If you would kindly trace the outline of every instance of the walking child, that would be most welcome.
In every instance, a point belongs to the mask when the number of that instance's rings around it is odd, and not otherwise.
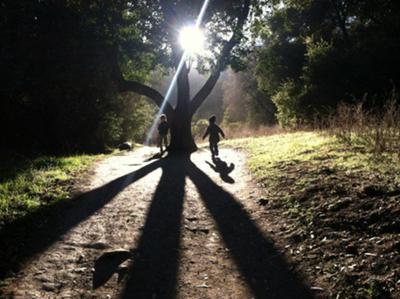
[[[218,143],[220,140],[220,134],[225,139],[225,135],[221,128],[215,123],[216,121],[216,116],[212,115],[209,119],[209,125],[203,137],[203,141],[209,134],[209,144],[211,152],[213,158],[219,155],[218,147]]]
[[[167,137],[169,129],[169,125],[167,121],[166,115],[162,114],[160,117],[160,122],[158,126],[158,134],[159,132],[158,144],[160,148],[160,152],[161,154],[164,153],[163,146],[164,144],[165,146],[165,150],[167,150],[168,144],[168,139]]]

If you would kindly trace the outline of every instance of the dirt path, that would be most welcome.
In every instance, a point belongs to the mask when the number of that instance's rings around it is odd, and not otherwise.
[[[245,168],[245,156],[233,150],[223,149],[220,158],[228,163],[227,168],[222,164],[217,165],[219,169],[232,170],[230,163],[234,163],[234,169],[230,174],[220,175],[207,162],[213,164],[207,151],[201,151],[193,155],[190,160],[179,157],[144,162],[154,149],[142,148],[127,155],[112,157],[98,164],[91,179],[82,187],[83,193],[73,204],[58,209],[55,218],[48,220],[48,228],[37,232],[36,241],[25,245],[27,249],[21,251],[19,259],[27,261],[7,288],[8,297],[13,298],[311,298],[310,293],[279,252],[267,233],[275,228],[268,221],[257,203],[261,195]]]

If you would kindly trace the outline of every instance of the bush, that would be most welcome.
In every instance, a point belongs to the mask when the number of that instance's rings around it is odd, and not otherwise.
[[[298,108],[299,98],[298,93],[299,95],[298,89],[294,81],[290,80],[281,85],[279,90],[272,98],[272,100],[275,104],[277,108],[277,118],[280,125],[284,128],[292,128],[296,126],[299,120],[299,113]]]
[[[209,123],[207,119],[200,119],[198,120],[192,124],[192,131],[193,137],[196,139],[201,139],[206,130],[208,126],[208,122]]]
[[[398,103],[398,96],[394,90],[386,103],[383,109],[377,110],[368,110],[363,108],[363,103],[353,104],[339,103],[336,113],[332,114],[329,120],[329,131],[341,140],[349,144],[355,144],[360,143],[366,146],[367,148],[376,153],[387,152],[399,152],[400,148],[400,107]]]

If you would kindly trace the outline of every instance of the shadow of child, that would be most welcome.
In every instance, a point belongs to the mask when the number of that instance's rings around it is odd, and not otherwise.
[[[212,160],[214,164],[211,163],[207,161],[206,162],[215,172],[219,173],[222,180],[228,183],[234,184],[233,183],[235,182],[233,178],[229,176],[229,172],[230,174],[234,169],[235,166],[232,162],[228,167],[228,164],[224,161],[219,158],[213,156]]]

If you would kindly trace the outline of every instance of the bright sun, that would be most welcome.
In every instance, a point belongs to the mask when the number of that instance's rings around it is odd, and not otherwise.
[[[190,54],[198,54],[204,50],[204,41],[205,39],[202,30],[195,26],[185,26],[187,27],[183,27],[180,31],[179,38],[179,42],[181,46],[184,50]]]

